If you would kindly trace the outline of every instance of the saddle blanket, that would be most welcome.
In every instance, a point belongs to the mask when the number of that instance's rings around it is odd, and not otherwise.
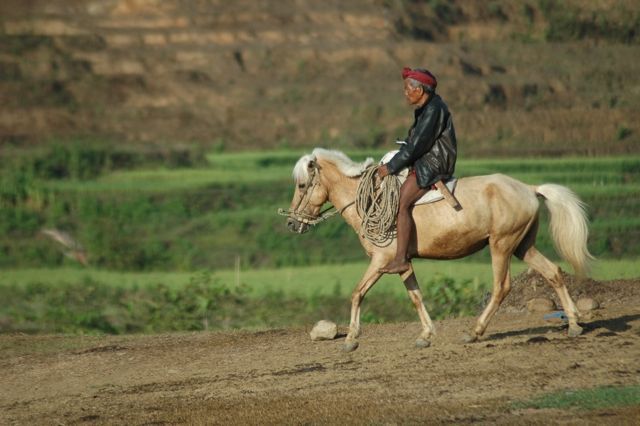
[[[414,205],[426,204],[435,202],[445,199],[441,192],[437,189],[431,189],[422,197]],[[457,183],[457,178],[453,177],[444,182],[444,183],[451,193],[453,194]],[[399,150],[394,150],[385,154],[382,158],[379,163],[381,165],[387,163]],[[408,174],[408,168],[406,168],[397,174],[399,178],[402,185],[406,179]]]

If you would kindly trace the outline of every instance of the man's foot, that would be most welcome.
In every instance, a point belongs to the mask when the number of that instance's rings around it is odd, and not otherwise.
[[[399,274],[403,273],[407,271],[411,268],[411,263],[407,261],[403,261],[393,260],[384,267],[379,269],[379,272],[384,273],[395,274]]]

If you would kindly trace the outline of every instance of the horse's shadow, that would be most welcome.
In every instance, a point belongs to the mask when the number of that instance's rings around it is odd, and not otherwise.
[[[599,320],[589,322],[579,323],[583,328],[583,335],[592,333],[599,329],[606,329],[610,333],[614,333],[627,331],[633,328],[629,323],[640,319],[640,314],[635,314],[631,315],[626,315],[614,318]],[[561,325],[552,325],[528,328],[499,333],[493,333],[484,340],[499,340],[511,337],[536,335],[543,334],[552,331],[560,331],[568,327],[565,323]]]

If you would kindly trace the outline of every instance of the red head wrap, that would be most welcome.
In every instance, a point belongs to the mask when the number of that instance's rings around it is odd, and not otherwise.
[[[405,67],[402,71],[402,79],[410,78],[420,82],[435,89],[437,86],[437,79],[432,73],[427,70],[417,69],[412,70],[411,68]]]

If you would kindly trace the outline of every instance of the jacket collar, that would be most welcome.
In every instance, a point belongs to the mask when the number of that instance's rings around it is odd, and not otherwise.
[[[414,112],[414,117],[417,119],[424,111],[429,103],[430,103],[436,98],[440,96],[435,93],[429,97],[427,101],[421,107],[417,108]]]

